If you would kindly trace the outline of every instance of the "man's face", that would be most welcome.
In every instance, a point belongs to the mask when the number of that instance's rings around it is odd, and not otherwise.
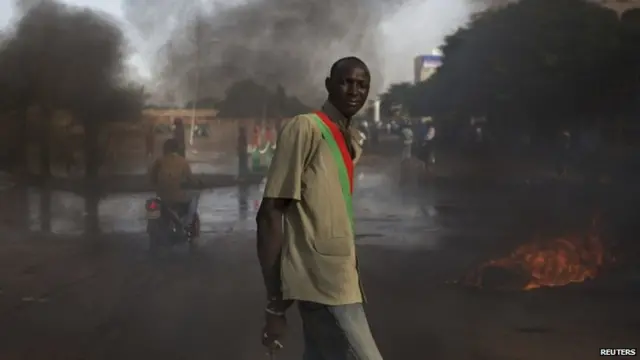
[[[367,70],[358,64],[347,63],[338,68],[335,75],[326,80],[326,86],[329,93],[329,98],[332,104],[345,116],[349,118],[356,114],[364,105],[369,93],[370,83],[370,76]]]

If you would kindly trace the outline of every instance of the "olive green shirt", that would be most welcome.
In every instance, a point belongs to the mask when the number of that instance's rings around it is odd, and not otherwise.
[[[264,198],[281,198],[294,200],[284,215],[284,243],[281,260],[281,272],[283,299],[310,301],[328,305],[339,305],[363,302],[363,298],[356,261],[355,238],[343,196],[339,179],[338,166],[312,114],[295,116],[282,128],[278,138],[276,150],[270,166],[264,192]],[[328,101],[322,108],[330,119],[344,128],[347,121]],[[348,127],[355,155],[354,165],[362,153],[357,131]]]

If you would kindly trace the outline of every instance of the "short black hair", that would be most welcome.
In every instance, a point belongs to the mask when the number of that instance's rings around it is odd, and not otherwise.
[[[353,56],[349,56],[347,57],[343,57],[338,60],[331,66],[329,75],[332,79],[337,75],[338,69],[342,66],[347,63],[352,63],[358,66],[363,68],[369,74],[370,72],[368,67],[363,60],[357,57]]]
[[[177,153],[179,152],[180,147],[177,140],[173,138],[170,138],[165,141],[163,145],[163,150],[164,154]]]

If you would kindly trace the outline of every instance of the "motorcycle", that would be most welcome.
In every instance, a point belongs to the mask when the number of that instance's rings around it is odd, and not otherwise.
[[[200,219],[197,211],[196,211],[190,224],[185,224],[185,217],[187,213],[188,209],[180,209],[167,204],[158,196],[146,200],[145,206],[147,222],[147,233],[149,237],[149,251],[155,252],[162,247],[169,247],[180,244],[187,244],[190,250],[194,250],[196,246],[196,240],[200,234]],[[196,208],[199,200],[199,193],[193,196]]]

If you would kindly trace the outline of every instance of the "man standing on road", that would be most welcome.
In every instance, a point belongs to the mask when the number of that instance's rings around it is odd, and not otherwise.
[[[422,118],[420,123],[418,126],[418,154],[419,159],[423,161],[427,170],[435,162],[433,141],[435,137],[435,128],[433,124],[433,119],[430,117]]]
[[[153,158],[155,155],[155,141],[156,143],[155,134],[155,124],[152,118],[147,118],[144,125],[145,145],[147,158]]]
[[[293,303],[297,302],[303,325],[305,343],[304,360],[383,360],[370,331],[363,307],[364,296],[361,288],[356,256],[351,197],[353,186],[353,168],[361,153],[356,130],[351,127],[351,119],[363,106],[367,98],[370,85],[370,73],[363,61],[354,57],[346,57],[335,62],[325,83],[328,99],[320,111],[295,117],[282,128],[273,160],[269,169],[263,200],[257,215],[258,232],[257,247],[268,297],[265,314],[266,323],[263,335],[263,344],[271,351],[278,349],[286,326],[285,312]]]
[[[401,139],[403,143],[402,157],[402,161],[409,160],[412,156],[412,151],[414,140],[414,133],[412,127],[411,122],[408,118],[404,119],[402,128],[401,133]]]
[[[174,121],[174,125],[173,138],[177,141],[179,148],[178,154],[185,158],[186,158],[185,130],[183,121],[180,117]]]
[[[238,177],[241,179],[245,179],[249,172],[248,157],[248,145],[246,129],[243,125],[238,128],[237,150],[238,162]]]

